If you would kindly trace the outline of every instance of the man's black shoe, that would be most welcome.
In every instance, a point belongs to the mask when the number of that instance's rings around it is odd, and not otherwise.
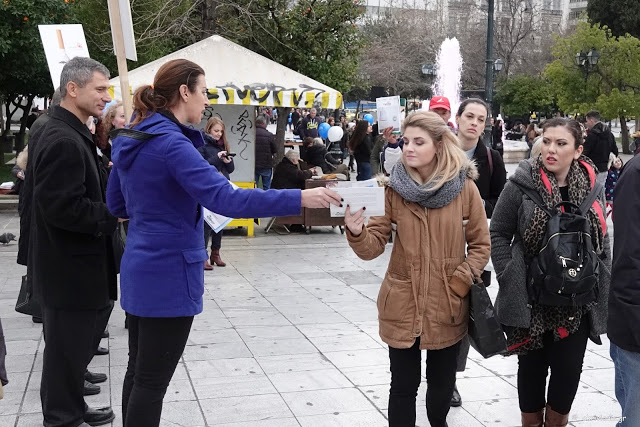
[[[110,423],[112,421],[115,419],[115,415],[113,411],[110,407],[106,407],[102,408],[88,408],[84,415],[84,422],[92,426],[98,426]]]
[[[43,321],[41,317],[36,316],[32,316],[32,322],[38,324],[44,323],[43,322]]]
[[[85,380],[84,385],[84,389],[83,394],[84,396],[93,395],[99,394],[101,390],[100,386],[95,385]]]
[[[101,337],[102,338],[109,338],[109,333],[108,329],[105,329]]]
[[[92,384],[96,384],[104,382],[107,380],[107,375],[103,373],[93,373],[87,370],[86,371],[84,377],[85,381],[86,381]]]
[[[95,354],[96,355],[105,355],[109,354],[109,350],[106,348],[100,346],[96,349]]]
[[[462,405],[462,401],[456,385],[455,387],[454,385],[454,389],[450,403],[451,408],[452,407],[459,407]]]

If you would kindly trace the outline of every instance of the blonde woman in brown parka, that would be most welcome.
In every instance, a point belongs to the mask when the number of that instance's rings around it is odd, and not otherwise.
[[[445,427],[456,376],[456,361],[461,339],[467,334],[470,285],[480,276],[490,257],[490,239],[483,202],[473,181],[477,174],[475,165],[459,147],[455,136],[439,116],[431,112],[418,112],[410,115],[403,125],[404,145],[402,161],[393,168],[386,191],[385,216],[372,218],[364,227],[366,211],[362,209],[352,214],[348,208],[345,219],[349,244],[360,258],[370,261],[383,253],[393,228],[397,230],[390,262],[377,299],[380,336],[389,346],[391,377],[389,404],[389,427],[415,426],[417,392],[421,379],[421,350],[427,350],[427,416],[432,427]]]

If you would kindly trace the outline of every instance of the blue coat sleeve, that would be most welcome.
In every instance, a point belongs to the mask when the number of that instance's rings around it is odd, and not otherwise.
[[[128,214],[126,210],[126,205],[124,197],[122,193],[117,167],[114,166],[110,174],[107,187],[107,205],[111,214],[119,218],[129,218]]]
[[[189,140],[185,137],[174,138],[167,146],[165,157],[169,172],[191,197],[211,211],[232,218],[253,218],[258,217],[300,215],[301,210],[301,190],[272,190],[264,191],[257,189],[234,189],[226,178],[221,175],[205,161]]]

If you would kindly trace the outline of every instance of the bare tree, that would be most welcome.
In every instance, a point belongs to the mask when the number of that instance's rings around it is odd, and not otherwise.
[[[434,63],[437,49],[443,37],[433,24],[436,15],[431,11],[427,10],[405,9],[395,9],[376,19],[370,18],[361,29],[368,41],[367,49],[361,54],[359,74],[375,86],[387,87],[391,93],[406,96],[426,96],[429,92],[431,82],[426,79],[421,70],[423,65]]]

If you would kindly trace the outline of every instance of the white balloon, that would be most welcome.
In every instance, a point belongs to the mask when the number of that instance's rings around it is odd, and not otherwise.
[[[340,141],[343,136],[343,129],[339,126],[333,126],[329,129],[328,134],[328,138],[330,142],[335,142]]]

